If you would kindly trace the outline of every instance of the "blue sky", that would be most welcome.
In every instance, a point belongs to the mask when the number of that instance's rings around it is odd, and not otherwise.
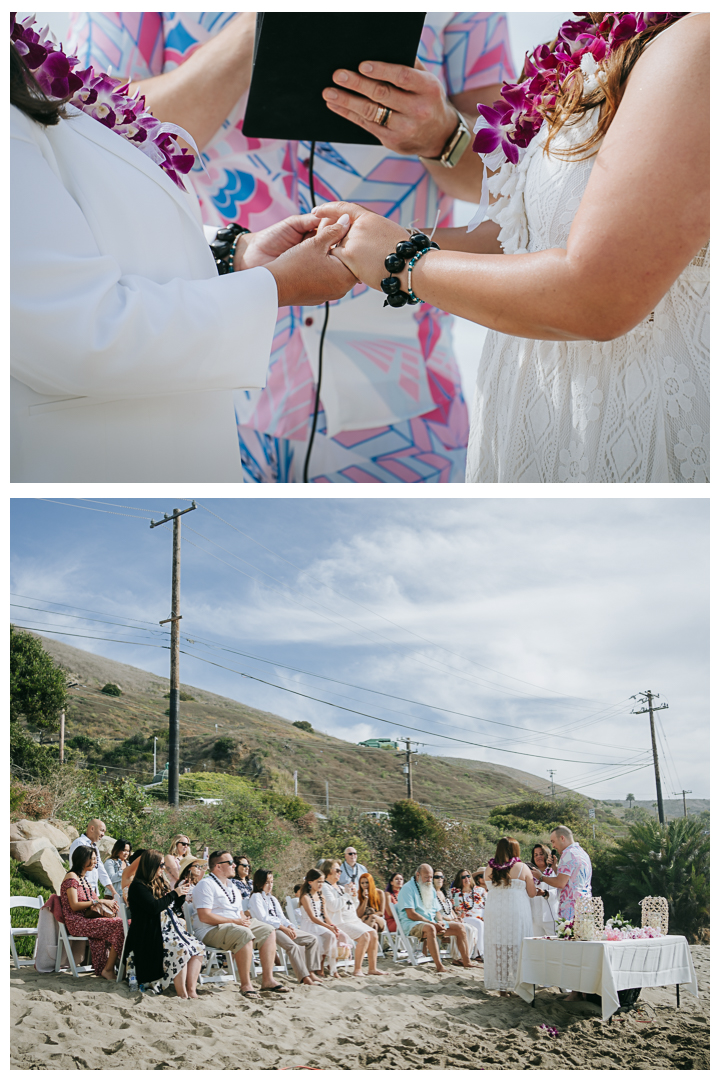
[[[650,689],[671,705],[660,714],[663,786],[666,796],[682,787],[708,798],[708,502],[704,499],[604,498],[245,498],[211,499],[183,518],[182,629],[182,681],[263,708],[351,741],[405,733],[425,744],[426,753],[471,757],[514,766],[544,777],[554,767],[557,781],[599,798],[655,798],[652,768],[628,771],[649,761],[648,717],[630,716],[630,695]],[[66,498],[73,506],[32,499],[12,500],[12,589],[14,602],[59,613],[11,609],[16,624],[119,639],[123,643],[66,636],[67,643],[167,676],[168,651],[147,646],[167,641],[158,622],[169,614],[171,534],[167,528],[149,529],[149,520],[190,501],[111,498],[100,502]],[[201,657],[277,684],[268,687],[202,661]],[[136,624],[140,630],[94,621],[110,616]],[[373,714],[387,723],[341,711],[339,705]],[[335,703],[329,706],[289,693],[288,688]],[[219,651],[219,644],[271,662]],[[378,690],[422,704],[382,697]]]

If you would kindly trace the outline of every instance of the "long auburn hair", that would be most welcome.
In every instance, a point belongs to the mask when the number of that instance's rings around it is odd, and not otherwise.
[[[383,912],[383,900],[376,886],[372,875],[368,873],[363,873],[358,880],[359,891],[364,879],[368,885],[368,901],[371,907],[379,912]]]
[[[540,108],[548,123],[549,133],[544,152],[549,153],[550,144],[562,127],[574,118],[578,121],[590,110],[601,106],[598,124],[590,137],[582,145],[553,152],[567,159],[592,156],[597,150],[597,145],[607,133],[621,102],[630,73],[649,41],[667,27],[667,23],[649,27],[641,33],[617,46],[602,65],[604,76],[602,84],[594,91],[583,98],[584,81],[582,72],[578,68],[565,78],[554,105],[547,109]],[[589,16],[595,24],[599,24],[607,13],[603,12],[589,12]],[[551,49],[556,43],[556,39],[550,44]]]
[[[503,837],[498,842],[494,858],[496,862],[503,864],[508,862],[513,858],[520,858],[520,845],[516,839],[509,837]],[[501,870],[492,867],[491,879],[494,885],[506,887],[509,885],[509,875],[512,867]]]
[[[168,894],[169,888],[160,869],[164,856],[159,851],[150,849],[145,851],[141,857],[135,879],[141,881],[149,887],[156,899]]]

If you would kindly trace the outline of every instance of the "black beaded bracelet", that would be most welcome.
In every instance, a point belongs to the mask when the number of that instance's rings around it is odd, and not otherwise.
[[[423,233],[413,233],[408,240],[399,241],[394,252],[389,254],[384,261],[385,268],[390,272],[390,276],[382,280],[380,284],[382,290],[386,295],[385,305],[397,308],[410,304],[417,304],[422,301],[413,294],[402,291],[399,278],[393,275],[402,271],[408,261],[432,248],[440,250],[438,245]]]
[[[214,258],[219,276],[234,272],[234,261],[235,251],[238,240],[242,235],[249,234],[252,230],[233,223],[218,230],[215,238],[209,245]]]

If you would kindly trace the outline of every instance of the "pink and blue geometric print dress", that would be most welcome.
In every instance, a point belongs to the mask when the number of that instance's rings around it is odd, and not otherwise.
[[[346,298],[331,305],[324,351],[321,402],[309,476],[315,483],[464,483],[469,417],[451,344],[451,317],[429,305],[383,310],[381,295],[359,284]],[[322,307],[286,307],[279,311],[266,387],[261,391],[236,392],[235,402],[244,479],[253,482],[300,482],[315,400]],[[202,153],[203,162],[190,173],[206,225],[235,221],[255,231],[311,207],[308,183],[309,143],[244,137],[242,128],[246,97],[242,98]],[[235,13],[109,12],[72,14],[70,46],[82,63],[137,81],[172,70],[226,26]],[[314,184],[317,201],[353,200],[405,226],[432,226],[439,210],[439,225],[451,224],[452,198],[442,194],[417,158],[400,155],[379,146],[317,143],[314,164]],[[503,13],[444,13],[427,13],[418,55],[451,95],[512,79],[507,22]]]

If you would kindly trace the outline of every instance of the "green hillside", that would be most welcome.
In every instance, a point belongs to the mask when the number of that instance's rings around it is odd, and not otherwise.
[[[181,701],[181,772],[228,772],[254,779],[259,785],[289,794],[293,791],[293,771],[298,771],[298,794],[322,812],[325,806],[327,780],[331,809],[387,810],[388,805],[407,794],[401,758],[392,751],[365,748],[317,731],[309,732],[293,727],[293,713],[284,718],[190,686],[183,686],[183,696],[194,700]],[[41,637],[43,646],[73,679],[66,724],[66,742],[92,766],[107,768],[108,775],[131,775],[144,783],[151,782],[153,770],[153,736],[158,736],[157,758],[160,769],[166,762],[168,682],[147,672]],[[547,789],[547,780],[518,770],[481,761],[420,755],[413,767],[413,798],[447,817],[462,820],[484,820],[492,807]],[[115,683],[123,692],[118,698],[101,692],[107,683]]]

